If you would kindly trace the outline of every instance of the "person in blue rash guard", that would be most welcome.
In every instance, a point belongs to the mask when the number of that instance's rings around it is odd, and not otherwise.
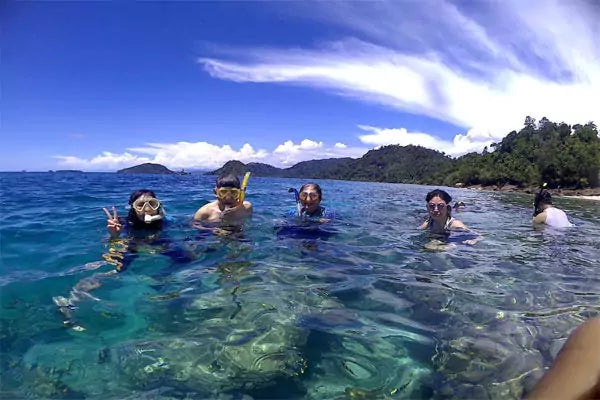
[[[302,185],[298,193],[298,207],[289,211],[288,216],[294,216],[299,217],[305,220],[323,222],[328,222],[335,217],[335,212],[321,205],[322,197],[322,191],[319,185],[315,183],[309,183]]]

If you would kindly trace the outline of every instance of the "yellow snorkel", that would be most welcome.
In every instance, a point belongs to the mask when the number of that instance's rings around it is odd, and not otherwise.
[[[242,181],[240,189],[241,189],[241,193],[239,199],[239,203],[242,204],[243,204],[245,196],[245,190],[249,179],[251,174],[251,172],[246,172]]]

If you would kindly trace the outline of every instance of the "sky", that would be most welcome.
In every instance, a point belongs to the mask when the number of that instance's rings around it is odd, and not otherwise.
[[[305,160],[338,157],[359,157],[369,150],[390,144],[419,145],[456,157],[483,148],[522,127],[525,116],[572,124],[600,121],[600,2],[594,0],[486,1],[329,1],[313,2],[32,2],[4,2],[0,14],[0,129],[2,133],[1,171],[76,169],[88,171],[112,171],[146,162],[160,163],[172,169],[216,169],[230,159],[288,167]]]

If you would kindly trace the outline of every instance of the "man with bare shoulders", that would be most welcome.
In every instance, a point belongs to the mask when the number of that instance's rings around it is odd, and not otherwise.
[[[250,202],[243,200],[243,194],[245,189],[241,189],[239,180],[235,175],[227,174],[217,178],[215,189],[213,190],[218,199],[203,206],[194,214],[194,220],[204,222],[222,222],[234,225],[239,223],[252,214],[252,206]]]

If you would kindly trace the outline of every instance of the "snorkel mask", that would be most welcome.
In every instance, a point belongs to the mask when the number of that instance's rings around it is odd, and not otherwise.
[[[154,211],[158,210],[158,214],[154,215],[145,214],[143,221],[148,224],[163,219],[164,215],[164,210],[159,200],[155,198],[140,198],[133,202],[131,206],[136,212],[143,212],[147,205]]]

